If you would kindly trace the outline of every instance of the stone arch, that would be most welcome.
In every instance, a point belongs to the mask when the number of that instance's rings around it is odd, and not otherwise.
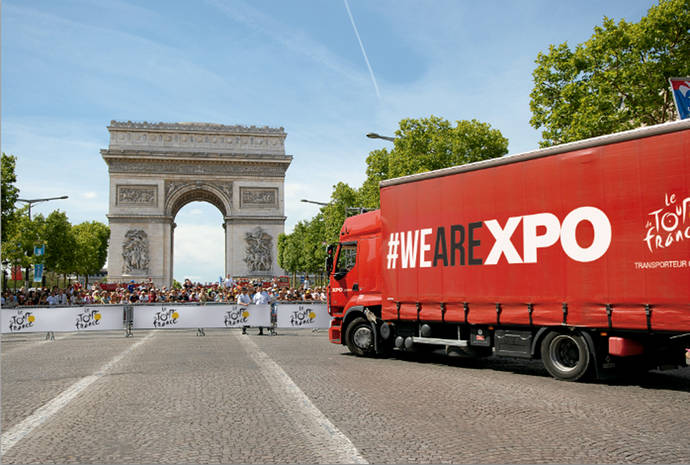
[[[224,218],[225,239],[225,272],[238,276],[267,276],[283,274],[277,264],[277,236],[284,231],[284,175],[293,158],[285,154],[284,141],[287,135],[282,128],[234,126],[206,123],[144,123],[112,121],[108,129],[110,136],[109,147],[100,151],[108,167],[110,182],[110,203],[108,216],[111,233],[108,255],[108,281],[116,282],[150,278],[159,286],[170,286],[172,282],[173,262],[174,218],[182,207],[193,201],[204,201],[216,206]],[[136,235],[136,244],[131,243]]]
[[[232,199],[229,195],[220,188],[207,183],[198,182],[181,184],[166,194],[166,199],[164,209],[165,215],[174,219],[181,208],[190,203],[196,201],[205,201],[215,206],[221,213],[225,217],[230,216],[232,211]]]

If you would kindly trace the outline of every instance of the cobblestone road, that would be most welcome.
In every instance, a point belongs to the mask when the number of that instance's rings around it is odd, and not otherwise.
[[[351,356],[344,347],[328,343],[326,332],[283,331],[277,336],[241,336],[237,330],[206,330],[206,337],[197,337],[194,330],[138,331],[132,339],[117,333],[57,334],[58,340],[45,342],[42,334],[2,336],[2,463],[326,463],[349,462],[396,463],[690,463],[690,368],[663,372],[651,372],[634,381],[575,383],[560,382],[550,378],[538,362],[496,359],[474,360],[436,356],[364,359]]]

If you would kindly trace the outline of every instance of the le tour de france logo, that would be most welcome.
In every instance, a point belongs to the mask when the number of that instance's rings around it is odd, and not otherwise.
[[[77,315],[76,321],[75,325],[78,330],[96,326],[100,324],[100,321],[102,316],[98,310],[88,309],[90,308],[85,308],[82,312]]]
[[[242,324],[247,323],[250,315],[249,310],[245,307],[241,307],[235,306],[232,310],[225,312],[224,323],[226,327],[230,327]]]
[[[315,321],[316,315],[314,311],[311,308],[300,305],[297,310],[293,311],[290,316],[290,325],[293,327],[300,327],[306,325],[311,324]]]
[[[661,249],[669,248],[680,242],[690,239],[690,195],[683,199],[675,193],[667,193],[664,197],[664,203],[662,207],[649,213],[645,224],[646,232],[643,240],[651,253]]]
[[[179,313],[173,308],[168,309],[164,306],[162,309],[154,314],[153,326],[157,328],[172,326],[176,324],[179,317]]]
[[[35,320],[35,315],[31,312],[19,310],[16,315],[12,316],[9,321],[9,328],[11,332],[16,332],[21,331],[25,329],[33,327]]]

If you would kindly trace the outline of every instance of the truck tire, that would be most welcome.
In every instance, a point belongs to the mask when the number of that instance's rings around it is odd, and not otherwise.
[[[375,335],[371,326],[371,324],[367,319],[360,317],[356,317],[347,327],[345,338],[346,344],[351,353],[360,356],[372,356],[375,354],[374,339]]]
[[[575,381],[581,378],[588,372],[590,365],[591,354],[588,346],[583,336],[578,333],[567,333],[551,331],[546,336],[542,342],[541,347],[541,356],[543,364],[548,372],[556,379],[570,381]]]

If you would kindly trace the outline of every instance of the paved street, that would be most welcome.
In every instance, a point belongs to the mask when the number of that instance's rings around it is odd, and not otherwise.
[[[538,362],[491,359],[477,361],[432,355],[386,359],[364,359],[351,356],[344,347],[328,343],[326,332],[281,331],[278,336],[242,336],[238,330],[206,330],[206,337],[197,337],[194,330],[136,331],[133,338],[124,338],[122,332],[58,334],[56,341],[44,341],[44,334],[9,335],[2,338],[2,463],[502,463],[690,463],[690,368],[649,373],[636,381],[569,383],[552,380]]]

